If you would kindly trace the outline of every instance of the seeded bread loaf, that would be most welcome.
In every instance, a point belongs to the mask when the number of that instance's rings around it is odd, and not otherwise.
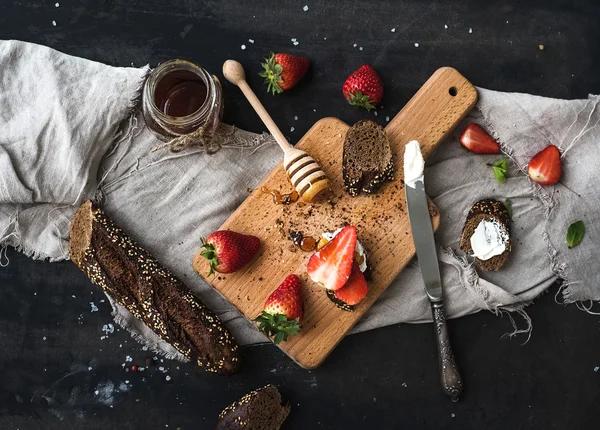
[[[80,206],[72,220],[69,249],[72,260],[93,282],[101,287],[115,300],[127,309],[164,340],[168,342],[185,356],[208,371],[223,374],[234,374],[240,367],[237,344],[229,332],[214,313],[209,309],[179,280],[171,273],[160,265],[150,254],[139,246],[110,219],[104,212],[88,201]]]
[[[280,393],[274,385],[269,384],[244,396],[238,401],[225,408],[220,414],[214,430],[235,430],[239,429],[256,430],[278,430],[289,414],[290,412],[290,404],[282,405]]]
[[[511,251],[510,224],[510,218],[508,212],[502,202],[491,199],[485,199],[475,203],[469,212],[461,235],[460,248],[466,253],[473,254],[470,239],[478,225],[483,221],[495,221],[504,227],[509,236],[508,240],[505,245],[506,249],[503,253],[486,260],[475,258],[476,262],[481,269],[485,271],[497,271],[505,264]]]
[[[348,131],[345,138],[343,152],[343,165],[342,170],[344,183],[347,191],[350,195],[355,196],[362,190],[366,193],[375,193],[383,182],[394,180],[394,172],[392,155],[388,138],[383,127],[370,120],[362,120],[353,125]]]

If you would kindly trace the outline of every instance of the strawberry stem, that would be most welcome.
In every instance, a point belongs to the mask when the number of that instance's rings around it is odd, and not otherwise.
[[[263,310],[262,313],[253,321],[259,323],[259,330],[269,338],[273,337],[273,342],[276,346],[283,341],[287,341],[289,335],[297,335],[299,331],[302,327],[298,319],[289,320],[284,314],[271,314]]]
[[[209,261],[209,265],[210,269],[208,276],[211,276],[215,274],[215,270],[219,263],[216,250],[212,244],[206,242],[204,238],[200,238],[201,244],[202,244],[201,248],[206,248],[201,251],[201,255]]]
[[[283,92],[283,90],[278,83],[283,82],[281,75],[283,71],[282,66],[276,62],[273,51],[271,52],[268,58],[264,58],[265,62],[261,64],[264,70],[259,73],[259,76],[265,78],[265,82],[267,85],[267,91],[275,95]]]
[[[347,100],[350,105],[358,107],[362,107],[369,111],[374,108],[373,102],[368,95],[362,93],[362,92],[358,90],[354,93],[349,93],[350,97]]]

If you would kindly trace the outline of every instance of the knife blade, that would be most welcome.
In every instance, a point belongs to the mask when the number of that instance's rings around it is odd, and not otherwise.
[[[431,304],[438,349],[438,358],[441,384],[444,391],[455,403],[462,391],[462,382],[455,361],[450,343],[444,311],[443,302],[442,286],[432,223],[424,187],[424,176],[422,170],[424,163],[417,142],[413,141],[408,144],[405,150],[405,192],[411,230],[418,261],[424,282],[426,293]],[[406,164],[409,151],[408,145],[413,145],[411,156],[421,158],[417,161],[421,170],[416,175],[408,176],[412,173]],[[416,153],[414,146],[416,142]]]

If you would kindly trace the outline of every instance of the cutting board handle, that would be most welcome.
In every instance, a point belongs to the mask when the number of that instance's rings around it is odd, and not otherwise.
[[[462,75],[456,69],[449,67],[444,67],[437,70],[386,127],[386,131],[393,147],[402,149],[400,153],[394,154],[399,177],[402,163],[397,162],[402,159],[404,146],[411,140],[418,140],[425,159],[437,147],[468,113],[477,101],[478,97],[475,87]],[[419,130],[409,135],[405,130]]]

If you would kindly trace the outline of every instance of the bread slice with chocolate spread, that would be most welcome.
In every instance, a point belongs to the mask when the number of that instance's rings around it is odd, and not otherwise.
[[[348,131],[345,138],[343,152],[343,165],[342,169],[344,184],[348,193],[353,196],[358,195],[361,190],[367,193],[375,193],[383,182],[394,180],[394,169],[392,155],[389,140],[383,127],[370,120],[361,120],[352,126]]]

